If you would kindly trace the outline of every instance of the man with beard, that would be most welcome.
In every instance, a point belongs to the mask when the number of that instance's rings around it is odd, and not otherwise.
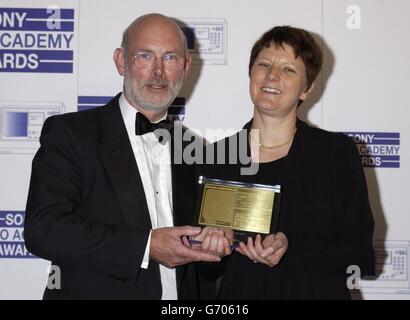
[[[124,90],[105,106],[93,110],[50,117],[44,124],[40,140],[41,146],[34,158],[26,212],[25,237],[28,250],[40,257],[51,261],[61,272],[61,288],[46,288],[44,299],[201,299],[196,281],[197,277],[191,261],[221,261],[218,255],[190,248],[186,238],[200,234],[200,228],[192,227],[195,185],[192,166],[174,163],[174,126],[165,120],[168,108],[180,90],[192,62],[187,50],[186,38],[174,20],[159,14],[150,14],[138,18],[125,30],[121,47],[114,51],[114,61],[119,74],[124,76]],[[168,133],[168,139],[154,131],[158,128]]]

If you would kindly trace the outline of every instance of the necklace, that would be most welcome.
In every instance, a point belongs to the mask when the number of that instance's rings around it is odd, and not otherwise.
[[[273,146],[266,146],[261,143],[260,143],[249,133],[250,136],[253,141],[258,144],[259,147],[266,149],[276,149],[284,146],[291,142],[293,139],[297,130],[297,128],[295,128],[291,136],[288,140],[281,144]]]

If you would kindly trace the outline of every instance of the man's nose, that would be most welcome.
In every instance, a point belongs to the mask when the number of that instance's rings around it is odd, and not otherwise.
[[[156,57],[154,60],[152,68],[153,75],[158,76],[162,76],[164,73],[164,63],[162,57]]]

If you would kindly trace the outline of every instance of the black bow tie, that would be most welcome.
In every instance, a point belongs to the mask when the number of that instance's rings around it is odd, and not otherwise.
[[[136,116],[135,125],[135,134],[138,135],[143,135],[150,132],[153,132],[161,142],[163,137],[155,130],[159,129],[164,129],[168,131],[169,132],[172,130],[173,126],[173,122],[167,119],[165,119],[157,123],[151,123],[141,112],[137,112]]]

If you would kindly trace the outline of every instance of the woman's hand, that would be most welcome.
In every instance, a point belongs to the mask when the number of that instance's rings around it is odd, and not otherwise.
[[[272,267],[278,264],[286,252],[288,247],[288,241],[286,236],[281,232],[274,234],[270,234],[265,237],[263,241],[262,240],[260,234],[257,235],[255,241],[249,236],[247,244],[240,242],[239,246],[236,251],[244,255],[245,255],[256,263],[259,262],[267,265]]]

